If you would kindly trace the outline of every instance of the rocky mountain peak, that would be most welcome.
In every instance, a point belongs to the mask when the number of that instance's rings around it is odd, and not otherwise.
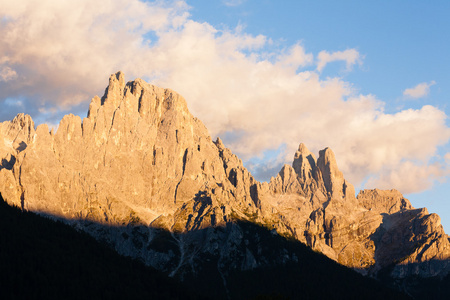
[[[326,190],[331,198],[338,199],[344,199],[353,202],[355,199],[355,191],[353,185],[346,181],[341,171],[339,170],[334,153],[329,147],[319,151],[319,157],[317,161],[317,166],[320,171]]]
[[[217,146],[219,150],[221,150],[225,149],[225,146],[222,141],[218,136],[215,142],[216,147]]]
[[[305,145],[301,143],[294,156],[292,167],[288,165],[284,165],[276,178],[272,178],[270,185],[271,190],[275,193],[283,192],[286,193],[296,193],[311,198],[314,206],[320,205],[332,199],[339,200],[344,200],[348,202],[355,202],[355,192],[354,188],[349,182],[345,180],[343,174],[339,171],[333,151],[329,148],[319,151],[319,157],[316,161],[314,154],[309,151]]]
[[[324,175],[328,177],[329,176],[336,179],[343,178],[343,174],[339,171],[334,153],[331,149],[327,147],[327,148],[324,149],[319,151],[318,167]]]
[[[314,156],[308,149],[304,143],[300,143],[298,149],[295,154],[294,156],[294,160],[295,159],[302,155],[307,156],[312,155],[314,158]]]
[[[6,124],[4,129],[5,133],[10,141],[14,144],[14,148],[17,150],[24,150],[24,147],[32,141],[34,137],[35,130],[35,126],[34,122],[30,116],[22,113],[19,113],[10,123]]]
[[[343,174],[339,171],[333,151],[329,147],[319,151],[319,157],[317,162],[318,168],[321,172],[324,183],[327,190],[330,194],[334,194],[334,192],[339,192],[339,187],[343,179]]]
[[[292,165],[293,168],[298,175],[302,183],[313,180],[314,176],[316,172],[316,159],[313,153],[312,154],[302,142],[298,148],[294,156],[294,159]]]
[[[64,116],[55,135],[48,134],[48,127],[40,126],[36,133],[31,118],[20,115],[11,123],[4,124],[12,135],[20,134],[24,127],[29,128],[31,149],[18,161],[8,163],[8,169],[20,168],[21,172],[4,172],[11,184],[0,186],[0,191],[15,204],[20,203],[23,208],[63,217],[87,219],[101,223],[122,224],[133,215],[145,224],[152,224],[168,229],[184,230],[218,224],[229,218],[232,212],[241,217],[254,214],[259,203],[257,182],[243,166],[242,161],[229,151],[219,139],[213,143],[205,126],[189,112],[185,99],[172,90],[159,88],[140,79],[125,83],[123,73],[111,74],[108,85],[102,98],[94,97],[90,103],[88,117],[83,119],[73,115]],[[198,215],[197,222],[181,225],[189,214]]]
[[[119,104],[122,99],[124,93],[125,83],[124,74],[120,71],[116,73],[111,75],[109,79],[109,83],[107,88],[106,88],[104,96],[102,98],[101,104],[104,105],[108,105],[114,108],[117,108]]]
[[[102,240],[107,234],[85,224],[104,224],[124,227],[125,234],[108,238],[118,251],[129,256],[140,257],[143,261],[175,274],[183,266],[206,257],[226,257],[229,249],[244,249],[241,263],[233,262],[233,266],[254,266],[258,264],[258,252],[244,242],[235,220],[246,220],[299,240],[342,264],[368,274],[392,264],[403,274],[414,272],[400,264],[399,260],[418,265],[428,275],[443,274],[450,270],[450,266],[432,264],[433,259],[448,260],[450,256],[450,243],[441,226],[439,217],[422,209],[416,210],[398,191],[364,190],[355,199],[355,190],[339,170],[334,153],[329,147],[319,151],[318,160],[303,143],[299,145],[291,165],[285,165],[269,183],[259,183],[244,166],[241,160],[226,147],[220,138],[213,142],[204,124],[191,114],[183,97],[174,91],[155,86],[138,79],[126,83],[122,72],[111,75],[104,96],[92,98],[86,119],[71,115],[63,116],[56,134],[51,133],[44,123],[35,130],[31,117],[20,114],[10,122],[0,123],[0,192],[7,202],[26,209],[70,220]],[[169,231],[178,249],[163,253],[151,247],[152,240],[158,235],[161,228]],[[136,234],[128,231],[128,226],[140,226]],[[175,233],[182,233],[189,237],[183,240]],[[220,248],[217,241],[222,239],[225,246]],[[234,230],[228,232],[232,222]]]

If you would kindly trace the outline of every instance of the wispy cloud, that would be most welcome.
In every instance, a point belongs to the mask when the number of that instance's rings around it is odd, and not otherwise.
[[[222,3],[227,6],[231,7],[238,6],[244,3],[247,0],[222,0]]]
[[[5,82],[16,79],[17,77],[17,75],[16,71],[7,66],[2,68],[0,65],[0,81],[4,81]]]
[[[352,66],[356,64],[362,65],[362,57],[356,49],[348,49],[344,51],[338,51],[330,53],[330,52],[324,50],[319,53],[317,58],[318,62],[317,65],[317,69],[320,73],[324,69],[326,65],[332,62],[339,61],[345,61],[347,70],[351,70]]]
[[[279,149],[284,152],[268,163],[273,170],[276,163],[289,162],[301,141],[315,152],[329,145],[336,154],[340,168],[349,180],[357,184],[370,177],[372,183],[377,182],[410,191],[427,188],[427,183],[441,175],[435,167],[437,148],[450,140],[450,130],[445,124],[446,116],[441,110],[431,106],[389,114],[384,113],[382,101],[374,96],[357,94],[349,83],[336,78],[323,79],[320,72],[328,63],[339,60],[344,61],[348,69],[362,61],[361,55],[354,49],[337,52],[322,51],[318,55],[317,73],[306,68],[314,62],[314,56],[298,43],[285,50],[268,52],[270,41],[267,37],[246,34],[241,28],[231,29],[215,28],[209,24],[196,22],[189,17],[189,9],[183,1],[163,2],[144,2],[133,0],[87,1],[40,1],[39,5],[31,1],[12,2],[0,0],[2,24],[0,28],[0,61],[2,68],[14,70],[16,76],[4,75],[8,80],[0,81],[0,116],[5,116],[6,99],[20,99],[29,112],[38,119],[47,114],[53,115],[53,109],[67,109],[85,105],[87,111],[89,98],[103,92],[110,74],[122,69],[129,80],[141,77],[161,86],[173,88],[186,98],[191,111],[205,123],[213,137],[222,135],[227,146],[244,159],[249,159],[270,150]],[[413,168],[425,168],[426,172],[416,172],[417,176],[410,176]],[[150,34],[153,38],[151,42],[144,38]],[[254,165],[256,170],[265,170]]]
[[[406,89],[404,90],[403,95],[409,98],[411,98],[415,99],[424,97],[428,95],[430,90],[431,86],[436,84],[436,82],[434,81],[428,82],[430,83],[424,82],[419,84],[412,88]]]

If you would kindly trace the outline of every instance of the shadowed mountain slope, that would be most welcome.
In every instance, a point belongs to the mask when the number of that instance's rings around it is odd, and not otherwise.
[[[222,279],[215,266],[217,262],[214,257],[206,257],[196,277],[185,277],[184,285],[162,273],[147,267],[141,262],[120,256],[108,247],[82,232],[78,232],[68,225],[8,206],[0,196],[0,278],[1,286],[0,295],[2,299],[62,299],[133,299],[210,299],[250,299],[258,297],[289,299],[313,299],[332,297],[336,299],[407,299],[406,296],[382,286],[379,282],[362,276],[332,261],[298,242],[274,235],[268,230],[249,223],[234,224],[243,229],[244,235],[255,248],[262,243],[263,254],[268,259],[279,260],[279,252],[296,257],[296,262],[263,267],[243,272],[236,270],[227,275],[227,292],[222,284]],[[165,240],[162,232],[158,240],[153,241],[153,246],[161,251],[171,247],[171,235],[167,231]],[[119,227],[106,226],[109,230],[124,233]],[[224,228],[219,230],[228,231]]]

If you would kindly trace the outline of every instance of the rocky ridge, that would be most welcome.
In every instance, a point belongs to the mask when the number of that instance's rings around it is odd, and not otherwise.
[[[77,116],[67,115],[61,121],[55,134],[45,124],[35,127],[31,117],[20,113],[13,121],[0,123],[0,192],[7,202],[28,210],[66,219],[74,225],[111,244],[120,253],[135,257],[177,276],[197,272],[202,257],[215,257],[218,271],[226,283],[226,274],[229,269],[250,269],[272,262],[260,255],[261,249],[251,250],[242,228],[236,226],[236,220],[244,220],[261,225],[279,234],[295,238],[335,260],[364,274],[376,275],[382,269],[392,267],[391,275],[396,279],[411,275],[428,276],[444,276],[449,272],[450,243],[436,214],[428,214],[427,209],[415,209],[398,191],[364,190],[356,197],[354,188],[339,171],[334,154],[329,148],[320,151],[318,159],[301,143],[291,166],[286,164],[270,183],[259,183],[244,167],[241,160],[225,147],[221,140],[212,141],[205,126],[188,111],[186,101],[174,91],[153,86],[139,79],[126,83],[122,72],[111,75],[104,97],[92,99],[87,117],[82,120]],[[280,253],[279,264],[296,259],[288,253]],[[171,245],[162,250],[154,245],[163,237]]]

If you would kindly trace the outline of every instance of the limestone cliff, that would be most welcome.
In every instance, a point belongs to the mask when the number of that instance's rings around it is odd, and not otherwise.
[[[345,180],[338,168],[333,152],[328,148],[320,151],[318,159],[301,143],[294,157],[292,166],[285,165],[277,176],[273,178],[261,200],[263,214],[269,216],[274,213],[280,215],[277,226],[280,230],[287,228],[288,233],[331,258],[364,274],[374,274],[383,268],[394,265],[393,277],[404,277],[412,274],[423,276],[445,275],[449,272],[450,245],[448,236],[444,232],[438,215],[428,213],[426,209],[415,209],[398,191],[362,190],[355,199],[355,191],[353,186]]]
[[[188,111],[186,101],[174,91],[153,86],[139,79],[126,83],[121,72],[111,75],[108,86],[102,98],[94,97],[90,104],[87,117],[82,120],[77,116],[69,115],[62,119],[56,133],[50,132],[46,124],[36,127],[30,117],[20,114],[10,122],[0,123],[0,192],[8,202],[23,208],[68,220],[76,226],[113,245],[120,253],[140,258],[147,263],[174,274],[193,271],[202,257],[218,257],[217,267],[224,279],[228,268],[251,268],[265,261],[248,245],[239,226],[228,227],[238,219],[260,224],[278,234],[291,236],[343,264],[366,274],[374,274],[385,267],[394,266],[392,276],[399,278],[413,274],[424,276],[445,275],[449,270],[450,244],[437,215],[428,213],[425,209],[416,209],[397,191],[364,190],[356,198],[354,188],[340,172],[333,152],[329,147],[319,152],[318,159],[301,143],[291,166],[285,165],[276,177],[268,183],[258,183],[243,165],[241,160],[225,147],[221,140],[212,141],[205,126]],[[163,251],[152,246],[161,234],[161,229],[169,230],[171,243],[177,246]],[[113,233],[94,224],[121,226],[122,234]]]
[[[256,206],[250,192],[256,182],[243,166],[241,161],[227,150],[220,141],[213,143],[204,125],[189,113],[185,100],[175,92],[150,85],[139,79],[125,84],[123,73],[111,75],[109,85],[101,99],[97,97],[92,99],[87,117],[82,120],[77,116],[68,115],[61,120],[56,134],[49,132],[46,125],[41,125],[35,130],[30,116],[19,115],[11,122],[3,122],[1,131],[4,142],[2,149],[1,192],[9,202],[19,205],[26,209],[68,218],[84,219],[111,224],[124,224],[134,218],[147,225],[155,222],[169,228],[178,223],[175,211],[195,206],[203,195],[208,195],[214,203],[218,201],[239,211],[256,212]],[[200,226],[211,226],[224,221],[224,217],[232,211],[217,208],[203,212],[215,219]]]

